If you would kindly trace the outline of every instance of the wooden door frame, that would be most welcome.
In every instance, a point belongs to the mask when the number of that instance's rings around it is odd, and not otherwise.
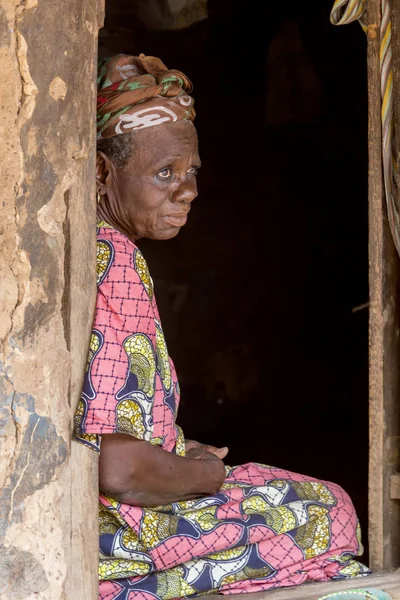
[[[381,0],[369,0],[367,4],[368,71],[369,123],[368,139],[369,155],[369,226],[370,346],[370,445],[369,468],[369,544],[371,568],[375,571],[389,570],[400,566],[400,500],[391,497],[391,484],[396,473],[400,471],[399,457],[400,427],[400,299],[399,295],[400,273],[400,261],[393,242],[388,222],[382,170],[381,128],[380,49],[379,29],[381,18]],[[400,12],[399,5],[392,1],[392,13],[394,29],[392,48],[396,66],[400,57],[400,48],[397,35]],[[397,120],[399,116],[398,94],[399,88],[396,84],[394,90]],[[398,85],[398,71],[395,81]]]

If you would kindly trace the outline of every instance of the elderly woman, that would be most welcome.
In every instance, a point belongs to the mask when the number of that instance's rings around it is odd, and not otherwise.
[[[226,593],[255,591],[364,574],[369,571],[353,558],[362,554],[358,521],[351,500],[339,486],[272,467],[252,463],[234,467],[223,466],[227,450],[186,440],[176,421],[180,393],[177,376],[166,346],[151,279],[145,259],[135,243],[141,238],[164,240],[175,237],[186,223],[191,204],[197,195],[196,175],[200,165],[190,82],[180,71],[170,70],[157,58],[119,55],[104,62],[99,72],[97,181],[98,199],[97,271],[98,296],[81,400],[76,417],[76,439],[99,452],[100,502],[100,598],[104,600],[167,599],[215,591]]]

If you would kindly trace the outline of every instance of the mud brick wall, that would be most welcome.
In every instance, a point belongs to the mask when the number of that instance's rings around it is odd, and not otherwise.
[[[0,597],[5,600],[15,600],[32,598],[88,600],[97,597],[97,542],[96,455],[71,440],[73,415],[78,401],[91,325],[95,293],[95,272],[94,107],[97,30],[97,6],[95,1],[65,0],[1,0],[0,5],[0,55],[1,75],[0,100],[0,484]]]

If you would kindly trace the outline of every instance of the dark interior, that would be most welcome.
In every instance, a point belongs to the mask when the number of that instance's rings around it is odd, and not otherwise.
[[[183,70],[193,82],[202,167],[199,177],[199,196],[193,205],[189,222],[176,239],[166,242],[139,242],[152,274],[166,338],[180,378],[182,397],[178,421],[188,438],[231,448],[227,462],[232,465],[252,461],[274,465],[339,483],[350,493],[360,517],[364,542],[367,546],[368,414],[368,307],[359,308],[368,302],[367,109],[366,38],[359,24],[336,28],[329,23],[331,0],[310,3],[209,0],[209,18],[177,32],[150,30],[129,0],[108,0],[105,27],[100,34],[100,56],[122,53],[158,55],[169,67]]]

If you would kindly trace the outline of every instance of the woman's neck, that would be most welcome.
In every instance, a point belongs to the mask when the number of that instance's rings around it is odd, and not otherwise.
[[[139,238],[139,236],[133,234],[126,229],[120,221],[115,215],[111,214],[111,211],[107,210],[107,206],[102,202],[97,205],[97,221],[102,221],[108,224],[118,231],[125,235],[131,241],[135,243]]]

